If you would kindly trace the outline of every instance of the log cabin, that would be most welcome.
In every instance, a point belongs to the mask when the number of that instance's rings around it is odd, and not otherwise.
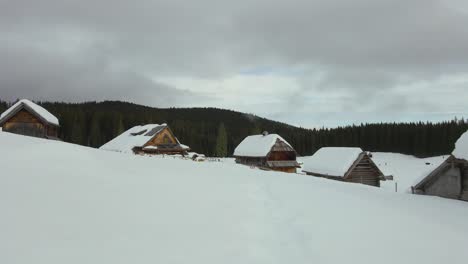
[[[297,154],[293,147],[285,140],[280,136],[276,134],[269,134],[266,132],[260,135],[254,135],[246,137],[236,148],[234,152],[235,162],[241,164],[258,167],[262,169],[286,172],[291,173],[295,173],[299,165],[296,159]]]
[[[0,127],[2,127],[2,131],[23,135],[58,140],[59,120],[53,115],[45,109],[29,100],[23,98],[16,103],[0,115]]]
[[[411,188],[413,193],[417,194],[437,196],[445,198],[454,199],[465,201],[468,201],[468,132],[465,132],[456,143],[456,147],[452,154],[439,166],[433,171],[419,181]]]
[[[171,155],[186,155],[190,149],[188,146],[181,144],[167,124],[149,124],[141,126],[136,126],[126,131],[112,140],[100,147],[100,149],[112,151],[145,155],[158,155],[162,154]]]
[[[371,160],[371,154],[363,151],[359,148],[335,147],[325,147],[320,149],[312,156],[303,159],[304,164],[303,171],[308,175],[346,182],[357,183],[378,187],[380,187],[380,181],[385,179],[384,175],[375,163]]]

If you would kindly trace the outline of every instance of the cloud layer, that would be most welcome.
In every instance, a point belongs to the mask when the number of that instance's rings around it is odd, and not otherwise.
[[[303,126],[331,126],[355,122],[376,121],[438,120],[468,113],[464,98],[468,98],[468,11],[468,4],[458,0],[368,0],[269,1],[263,0],[221,1],[217,0],[181,1],[64,0],[0,0],[0,98],[11,100],[22,97],[34,99],[75,101],[113,99],[127,100],[154,106],[211,106],[226,107],[258,114]]]

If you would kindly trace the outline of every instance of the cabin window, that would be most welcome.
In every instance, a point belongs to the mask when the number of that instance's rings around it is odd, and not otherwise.
[[[132,136],[136,136],[144,134],[146,131],[147,133],[147,130],[143,130],[138,132],[132,133],[131,134]]]
[[[166,134],[164,135],[162,140],[163,144],[169,144],[173,143],[170,137]]]

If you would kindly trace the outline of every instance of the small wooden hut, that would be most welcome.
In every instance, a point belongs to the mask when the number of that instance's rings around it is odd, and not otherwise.
[[[23,135],[51,139],[58,139],[59,122],[57,118],[45,109],[29,100],[23,99],[16,103],[0,115],[0,127],[2,127],[2,131]]]
[[[179,154],[182,155],[186,155],[190,148],[187,146],[180,143],[167,124],[150,124],[142,126],[136,126],[126,131],[117,137],[100,147],[100,149],[119,152],[128,152],[136,154],[145,154],[156,155],[160,154],[175,155]]]
[[[237,147],[233,153],[237,163],[258,167],[263,169],[279,171],[291,173],[295,173],[299,165],[296,160],[297,153],[290,144],[280,136],[276,134],[269,134],[266,132],[260,135],[254,135],[246,137]]]
[[[341,181],[356,183],[359,183],[372,186],[380,187],[380,181],[385,179],[384,175],[375,163],[373,162],[369,153],[363,151],[359,148],[333,147],[325,147],[318,150],[314,155],[304,159],[304,166],[303,171],[308,175]]]
[[[444,162],[428,175],[419,181],[416,185],[412,187],[412,192],[416,194],[430,195],[459,200],[468,201],[468,131],[457,141],[455,151]]]

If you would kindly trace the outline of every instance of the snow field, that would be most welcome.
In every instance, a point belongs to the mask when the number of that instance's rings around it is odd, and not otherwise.
[[[307,176],[263,171],[228,162],[198,162],[168,158],[135,156],[98,150],[65,143],[0,133],[0,211],[0,263],[113,263],[357,263],[443,263],[448,260],[462,264],[468,257],[468,253],[465,249],[468,242],[468,203],[433,197],[400,194],[362,185],[350,184]]]

